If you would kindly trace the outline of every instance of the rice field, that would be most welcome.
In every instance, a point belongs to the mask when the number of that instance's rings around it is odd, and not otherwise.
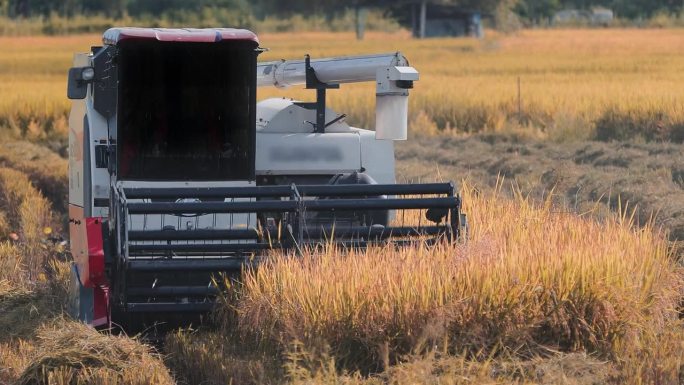
[[[262,46],[271,49],[259,59],[301,58],[306,52],[316,57],[402,51],[422,74],[410,98],[411,129],[415,132],[524,132],[531,136],[561,141],[576,139],[609,139],[684,140],[684,88],[678,86],[684,83],[684,30],[605,29],[601,30],[525,30],[513,35],[501,35],[491,32],[485,40],[447,39],[414,40],[405,32],[390,33],[370,32],[364,41],[355,41],[353,34],[317,32],[266,34],[260,36]],[[61,37],[0,37],[0,126],[10,126],[24,134],[39,136],[63,135],[65,129],[65,118],[69,105],[65,97],[66,73],[73,53],[86,50],[101,41],[99,34]],[[349,115],[351,123],[366,127],[373,127],[374,95],[372,85],[344,85],[342,90],[329,93],[333,108]],[[261,89],[258,97],[287,96],[303,99],[313,99],[312,93],[300,90]]]
[[[652,226],[635,227],[629,214],[598,221],[554,210],[550,203],[539,205],[521,195],[508,200],[500,189],[484,192],[467,185],[461,187],[472,230],[466,243],[396,249],[387,246],[357,253],[328,248],[305,251],[304,256],[276,255],[258,270],[249,271],[222,297],[212,322],[198,330],[181,330],[167,335],[161,354],[139,340],[99,333],[62,316],[67,302],[69,270],[64,254],[48,234],[34,231],[51,222],[31,222],[35,216],[22,209],[16,215],[17,236],[2,241],[0,255],[0,327],[10,333],[0,333],[0,382],[23,384],[225,384],[432,384],[552,384],[677,384],[684,350],[684,332],[678,315],[684,275],[665,239]],[[0,210],[15,219],[10,207],[4,205],[11,199],[22,205],[33,204],[44,210],[49,204],[21,172],[1,171]]]
[[[664,239],[651,228],[633,228],[629,214],[600,222],[554,211],[551,204],[536,205],[521,196],[511,200],[503,197],[499,191],[481,192],[466,186],[462,190],[473,230],[467,244],[399,249],[389,247],[357,252],[331,248],[307,251],[302,257],[276,256],[254,271],[247,272],[233,294],[224,298],[217,316],[222,326],[219,332],[174,334],[169,337],[169,350],[177,355],[172,362],[195,382],[221,383],[221,373],[214,364],[205,372],[207,358],[219,352],[221,365],[232,368],[242,365],[233,372],[243,377],[248,368],[262,376],[272,372],[268,357],[284,355],[291,361],[286,373],[302,383],[400,384],[421,383],[477,384],[482,383],[563,383],[560,377],[542,382],[528,365],[584,355],[581,372],[597,364],[600,379],[581,380],[565,372],[576,383],[652,384],[655,377],[667,384],[677,380],[682,342],[677,307],[684,277]],[[416,370],[424,364],[422,377],[410,369]]]
[[[401,361],[402,355],[437,346],[452,352],[484,353],[497,348],[509,348],[530,354],[545,345],[563,351],[584,350],[607,356],[619,355],[621,349],[644,342],[642,332],[657,324],[662,325],[672,318],[672,305],[679,299],[680,279],[669,255],[667,244],[649,228],[634,231],[627,216],[600,223],[553,211],[550,203],[538,207],[522,197],[512,200],[505,199],[497,192],[477,193],[466,185],[462,190],[472,229],[466,244],[400,249],[388,247],[359,252],[329,248],[323,251],[313,251],[300,258],[274,258],[259,269],[244,276],[242,294],[237,303],[238,328],[247,335],[256,331],[257,337],[280,342],[302,341],[308,346],[322,339],[337,350],[337,356],[353,362],[363,356],[363,346],[379,368]]]
[[[73,53],[99,43],[98,35],[0,38],[0,205],[0,383],[35,384],[398,384],[678,384],[681,377],[684,347],[684,330],[680,318],[684,273],[664,232],[615,201],[600,217],[558,210],[551,198],[537,200],[499,180],[493,189],[466,182],[460,187],[471,228],[468,242],[406,249],[374,248],[362,253],[326,248],[306,251],[303,256],[277,255],[259,269],[249,271],[222,296],[211,322],[201,328],[170,332],[159,352],[140,339],[102,334],[63,318],[69,290],[69,256],[65,249],[66,138],[69,103],[65,98],[66,74]],[[483,143],[494,137],[504,138],[498,148],[467,141],[460,145],[489,158],[493,152],[509,153],[485,164],[467,152],[464,159],[452,156],[462,138],[421,138],[398,152],[402,169],[421,168],[414,174],[435,176],[414,158],[426,159],[461,177],[466,168],[485,168],[495,176],[504,165],[513,171],[530,167],[498,161],[536,162],[516,154],[547,157],[567,141],[601,139],[681,141],[684,137],[684,55],[684,30],[603,30],[524,31],[508,37],[491,32],[485,41],[461,39],[411,40],[406,33],[369,33],[362,43],[345,33],[262,34],[263,60],[371,53],[402,50],[422,75],[411,95],[411,131],[421,134],[495,133],[515,135],[481,136]],[[373,85],[352,85],[330,93],[332,105],[359,126],[373,126]],[[669,145],[655,153],[653,143],[642,145],[644,154],[660,154],[673,164],[655,166],[616,145],[616,152],[657,169],[658,177],[674,184],[679,146]],[[579,144],[569,150],[597,161],[612,157],[612,144]],[[259,98],[284,95],[311,99],[310,91],[262,89]],[[620,174],[610,161],[601,163],[611,175]],[[510,137],[535,139],[506,145]],[[583,157],[560,155],[581,165]],[[562,143],[543,147],[545,139]]]

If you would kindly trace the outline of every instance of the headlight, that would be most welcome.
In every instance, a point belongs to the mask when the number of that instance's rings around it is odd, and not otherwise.
[[[90,81],[94,78],[95,72],[94,74],[94,69],[91,67],[87,67],[82,70],[81,75],[82,80],[86,81]]]

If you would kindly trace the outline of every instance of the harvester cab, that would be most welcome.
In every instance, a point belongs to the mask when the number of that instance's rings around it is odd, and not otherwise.
[[[402,243],[457,238],[462,224],[459,197],[452,183],[395,184],[393,141],[407,138],[407,97],[419,74],[400,53],[335,58],[294,60],[257,63],[261,50],[256,34],[240,29],[171,29],[111,28],[104,33],[102,46],[92,47],[90,53],[76,54],[68,79],[68,97],[73,101],[69,121],[69,213],[71,248],[74,257],[73,314],[91,325],[105,327],[139,317],[188,319],[211,309],[219,289],[213,278],[218,273],[238,273],[246,266],[256,265],[278,248],[295,254],[324,241],[355,248],[384,242]],[[374,131],[351,127],[345,118],[326,105],[326,93],[344,83],[376,82],[376,126]],[[300,85],[313,90],[316,102],[302,102],[278,98],[256,102],[256,87],[287,87]],[[405,209],[423,213],[415,220],[402,220]]]

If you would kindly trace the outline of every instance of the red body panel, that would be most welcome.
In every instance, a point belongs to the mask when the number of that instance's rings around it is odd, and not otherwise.
[[[118,42],[129,39],[152,39],[160,41],[175,42],[217,42],[225,40],[244,40],[253,41],[259,43],[258,38],[253,32],[244,29],[222,28],[194,29],[190,28],[184,29],[158,28],[145,28],[124,27],[120,28],[111,28],[106,31],[103,36],[103,44],[116,45]]]
[[[109,286],[104,267],[104,255],[102,229],[102,219],[97,217],[84,218],[83,208],[73,205],[69,205],[69,222],[71,250],[77,267],[79,279],[84,287],[93,289],[93,307],[92,326],[105,326],[109,324]]]
[[[104,252],[103,247],[102,224],[101,218],[86,218],[87,243],[88,245],[88,259],[89,269],[88,280],[93,284],[98,286],[107,284],[106,278],[104,274]]]
[[[93,318],[92,325],[96,327],[107,326],[107,327],[111,326],[110,324],[109,301],[109,287],[105,285],[94,287],[93,296]]]
[[[70,244],[73,257],[78,269],[80,279],[83,286],[92,288],[98,286],[107,284],[107,280],[104,274],[104,256],[102,232],[102,222],[101,218],[85,218],[83,212],[83,208],[73,205],[69,205],[69,214]]]

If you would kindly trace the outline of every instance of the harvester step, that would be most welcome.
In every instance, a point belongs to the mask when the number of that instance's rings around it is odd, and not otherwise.
[[[241,202],[178,202],[128,203],[128,210],[129,214],[173,214],[196,213],[257,213],[277,211],[288,212],[294,212],[299,209],[298,202],[273,200],[271,201]],[[390,198],[386,199],[376,198],[354,199],[325,199],[303,200],[301,204],[304,210],[317,211],[354,211],[377,210],[417,209],[440,208],[450,209],[458,206],[458,198],[453,197],[445,198]]]
[[[132,287],[127,289],[127,294],[131,296],[206,296],[217,295],[219,291],[218,287],[208,286],[159,286],[154,288],[148,287]]]
[[[148,230],[144,231],[136,230],[129,231],[128,237],[130,241],[154,240],[257,240],[259,235],[257,229],[238,229],[210,230],[200,229],[198,230]]]
[[[157,251],[190,252],[223,252],[228,253],[243,252],[247,253],[254,251],[269,249],[271,246],[267,244],[251,243],[243,243],[241,244],[133,244],[128,246],[129,253],[132,254],[144,252]]]
[[[397,210],[418,209],[441,208],[449,209],[457,206],[459,198],[449,197],[447,198],[394,198],[382,199],[378,198],[356,199],[326,199],[306,200],[301,203],[305,210],[314,211],[354,211],[377,210]]]
[[[278,186],[233,187],[198,187],[176,188],[151,188],[147,187],[125,188],[124,190],[125,194],[128,199],[167,199],[190,198],[255,198],[278,197],[289,197],[292,193],[292,187],[288,185],[282,185]]]
[[[302,196],[308,196],[333,197],[352,196],[368,196],[391,195],[414,195],[437,194],[453,194],[455,190],[454,184],[448,183],[427,183],[425,184],[387,184],[365,185],[301,185],[295,186]]]
[[[288,211],[293,212],[297,210],[298,206],[296,201],[266,200],[261,201],[249,202],[195,202],[187,203],[165,202],[137,203],[128,203],[128,212],[131,214],[173,214],[196,213],[256,213],[276,211]]]
[[[167,199],[190,198],[263,198],[288,197],[292,194],[292,186],[277,186],[235,187],[222,187],[160,188],[127,188],[123,191],[128,199]],[[307,196],[355,196],[400,195],[449,194],[454,194],[455,188],[452,183],[426,183],[424,184],[388,184],[366,185],[300,185],[294,186],[300,194]]]
[[[203,271],[238,271],[246,265],[251,263],[243,258],[210,259],[194,258],[187,259],[167,259],[145,260],[130,260],[128,263],[128,270],[134,272],[151,272],[174,271],[184,271],[188,272]]]
[[[205,312],[210,311],[215,304],[211,302],[202,302],[194,303],[190,302],[186,303],[162,302],[150,302],[148,303],[128,303],[126,307],[128,312],[142,313],[165,312]]]
[[[304,237],[314,239],[323,239],[331,237],[340,238],[355,238],[384,239],[394,237],[412,237],[424,235],[436,235],[443,234],[449,231],[449,226],[424,226],[419,228],[405,227],[387,227],[379,226],[353,226],[349,227],[335,226],[328,226],[310,227],[304,230]]]

